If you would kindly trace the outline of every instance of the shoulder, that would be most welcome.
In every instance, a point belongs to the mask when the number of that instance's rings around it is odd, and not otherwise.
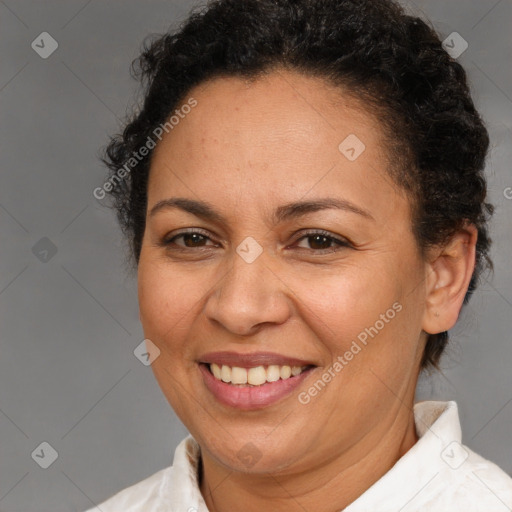
[[[415,408],[418,419],[423,420],[424,426],[419,429],[425,441],[421,455],[421,459],[428,462],[429,472],[432,476],[432,481],[423,494],[425,498],[425,505],[435,505],[440,511],[462,506],[466,512],[485,510],[489,512],[512,509],[512,478],[498,466],[462,444],[460,423],[457,404],[453,401],[447,402],[430,402],[418,403]]]
[[[147,512],[157,512],[161,503],[161,494],[162,490],[171,477],[172,465],[157,472],[145,479],[120,491],[102,503],[85,511],[88,512],[136,512],[142,511]]]
[[[464,499],[469,505],[473,499],[473,507],[477,506],[480,511],[483,504],[487,505],[487,510],[509,510],[512,506],[512,477],[500,468],[500,467],[476,453],[467,446],[461,445],[462,455],[466,458],[460,468],[450,470],[454,473],[453,483],[455,484],[454,494],[459,495],[460,502]]]
[[[512,478],[495,464],[476,453],[462,443],[461,429],[456,402],[424,401],[414,405],[414,415],[418,439],[417,443],[397,461],[395,465],[345,510],[352,512],[369,512],[377,510],[384,512],[392,512],[398,510],[405,512],[451,512],[455,511],[474,512],[504,512],[512,510]]]

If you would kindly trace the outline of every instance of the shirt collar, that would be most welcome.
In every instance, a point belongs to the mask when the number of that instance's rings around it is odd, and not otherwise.
[[[413,409],[416,431],[419,439],[417,443],[398,460],[393,467],[359,497],[346,508],[344,512],[362,512],[378,510],[399,510],[405,512],[421,492],[421,500],[428,500],[431,495],[438,493],[440,488],[445,484],[443,475],[450,471],[451,459],[458,459],[461,455],[461,430],[456,401],[423,401],[415,404]],[[414,484],[408,486],[408,482]]]

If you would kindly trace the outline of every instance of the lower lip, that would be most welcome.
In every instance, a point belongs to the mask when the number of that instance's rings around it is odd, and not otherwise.
[[[232,407],[245,410],[251,410],[264,408],[277,402],[295,391],[307,377],[314,368],[309,369],[296,376],[283,380],[266,383],[260,386],[249,386],[245,387],[229,384],[215,378],[208,368],[206,364],[200,364],[199,367],[201,372],[206,386],[219,402]]]

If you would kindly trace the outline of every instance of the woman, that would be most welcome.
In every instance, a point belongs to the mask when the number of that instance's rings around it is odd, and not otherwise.
[[[173,464],[98,505],[101,511],[291,511],[495,511],[512,509],[512,478],[462,444],[456,402],[413,402],[419,371],[436,367],[463,305],[468,300],[482,271],[490,265],[487,223],[493,207],[487,202],[483,171],[489,136],[472,102],[462,67],[445,52],[437,35],[422,20],[405,15],[399,6],[388,0],[218,0],[191,16],[179,31],[151,41],[137,62],[146,91],[143,107],[106,149],[105,162],[111,170],[108,188],[131,246],[138,273],[140,316],[146,339],[147,357],[166,398],[191,434],[177,447]]]

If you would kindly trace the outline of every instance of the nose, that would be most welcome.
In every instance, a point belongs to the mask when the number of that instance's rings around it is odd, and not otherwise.
[[[232,333],[241,336],[254,335],[264,325],[276,325],[283,324],[290,317],[292,309],[291,301],[289,297],[290,290],[285,283],[286,279],[268,264],[264,251],[255,261],[249,263],[236,253],[233,255],[232,266],[220,281],[216,284],[205,305],[205,314],[209,320],[220,325]]]

